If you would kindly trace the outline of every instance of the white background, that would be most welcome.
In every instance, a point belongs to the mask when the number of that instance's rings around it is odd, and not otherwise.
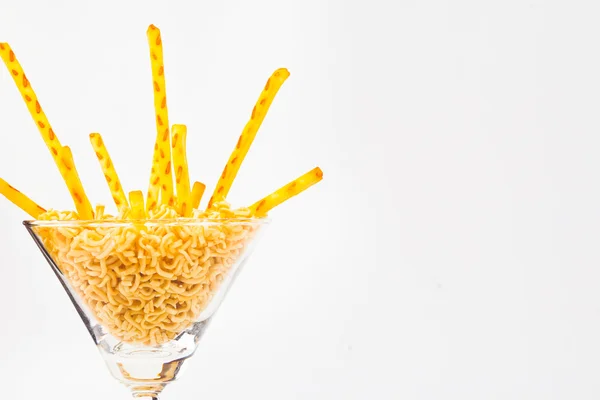
[[[325,181],[271,214],[275,221],[220,311],[183,379],[165,391],[164,399],[596,399],[600,394],[600,138],[600,7],[596,1],[346,1],[338,0],[168,1],[0,1],[0,40],[11,42],[62,142],[71,146],[91,199],[110,205],[110,198],[87,138],[92,131],[102,132],[127,190],[146,189],[154,135],[152,89],[145,31],[150,22],[163,30],[171,122],[188,124],[192,178],[203,180],[211,190],[267,78],[278,67],[287,66],[293,74],[279,94],[230,194],[235,205],[246,205],[318,164],[325,172]],[[3,396],[13,399],[126,399],[128,395],[109,375],[65,294],[20,224],[25,215],[0,198],[0,380]],[[49,208],[72,208],[67,191],[5,68],[0,68],[0,175]]]

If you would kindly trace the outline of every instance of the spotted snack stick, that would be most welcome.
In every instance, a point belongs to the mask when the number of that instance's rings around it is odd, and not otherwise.
[[[60,171],[63,178],[66,183],[77,210],[80,219],[85,220],[90,220],[94,219],[94,216],[91,204],[85,192],[73,160],[72,152],[68,146],[63,146],[59,151],[59,157],[60,161],[59,166]]]
[[[128,201],[113,163],[101,135],[98,133],[92,133],[89,137],[97,158],[100,164],[113,199],[120,213],[123,212],[129,208]]]
[[[148,210],[155,208],[158,203],[160,193],[160,198],[162,204],[172,205],[174,203],[173,192],[173,185],[169,125],[163,57],[163,50],[160,30],[155,25],[150,25],[147,31],[147,35],[150,53],[152,71],[155,113],[157,134],[155,143],[152,168],[146,206]]]
[[[0,56],[7,68],[24,100],[29,112],[37,127],[57,166],[59,163],[59,152],[62,146],[59,140],[53,130],[44,112],[39,103],[38,98],[31,85],[14,53],[8,43],[0,43]]]
[[[46,212],[46,210],[37,204],[24,194],[9,184],[4,180],[0,177],[0,194],[1,194],[18,207],[20,208],[32,217],[36,219],[42,214]]]
[[[199,206],[204,193],[206,187],[205,184],[196,181],[193,186],[191,194],[191,201],[190,201],[192,210],[193,209],[197,209]],[[191,211],[190,214],[191,216]]]
[[[190,216],[192,209],[190,202],[190,182],[186,151],[187,129],[186,125],[179,125],[175,124],[172,128],[171,133],[172,156],[175,175],[175,180],[177,192],[176,198],[179,213],[184,216]]]
[[[323,174],[320,168],[317,167],[291,182],[269,195],[250,206],[249,208],[254,215],[258,217],[265,216],[270,210],[300,193],[322,180]]]
[[[167,218],[190,217],[199,206],[206,186],[196,181],[190,191],[190,185],[186,151],[186,141],[187,131],[185,125],[175,125],[171,131],[169,124],[161,31],[151,24],[147,32],[152,70],[156,133],[151,173],[147,199],[141,191],[130,192],[127,197],[100,134],[91,134],[90,138],[121,217],[125,219]],[[0,56],[17,86],[68,188],[79,214],[70,217],[86,220],[113,218],[105,215],[104,206],[98,206],[94,211],[82,185],[69,147],[62,146],[51,126],[30,83],[10,46],[6,43],[0,43]],[[279,69],[271,75],[253,109],[249,120],[245,126],[211,196],[207,212],[199,215],[218,216],[224,218],[233,217],[225,209],[229,209],[226,197],[277,93],[290,74],[286,69]],[[246,208],[242,215],[264,216],[274,207],[305,190],[322,179],[322,171],[317,168],[252,205],[252,215]],[[46,217],[44,210],[4,181],[0,181],[0,192],[35,218]]]
[[[225,200],[242,163],[247,154],[252,143],[274,99],[280,88],[290,75],[289,70],[282,68],[275,71],[268,80],[260,96],[253,109],[250,119],[247,123],[225,167],[209,202],[208,208],[212,207],[215,202]]]
[[[144,208],[144,196],[142,191],[133,191],[129,193],[129,200],[131,207],[131,211],[130,218],[136,220],[140,220],[146,218],[146,214]]]

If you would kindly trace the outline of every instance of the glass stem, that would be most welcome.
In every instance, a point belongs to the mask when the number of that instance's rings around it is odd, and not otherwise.
[[[141,391],[133,390],[133,396],[134,400],[159,400],[159,396],[158,392],[150,391]]]
[[[159,400],[158,394],[154,393],[134,393],[134,395],[133,395],[135,400]]]

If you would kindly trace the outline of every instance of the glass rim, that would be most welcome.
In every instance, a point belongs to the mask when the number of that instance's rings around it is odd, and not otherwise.
[[[141,225],[150,227],[157,226],[167,226],[171,227],[178,226],[214,226],[227,224],[228,225],[257,225],[255,226],[265,225],[271,222],[270,218],[265,217],[261,218],[179,218],[157,219],[126,220],[120,219],[94,220],[26,220],[22,222],[25,227],[32,228],[40,227],[55,228],[67,228],[86,227],[99,228],[137,226]]]

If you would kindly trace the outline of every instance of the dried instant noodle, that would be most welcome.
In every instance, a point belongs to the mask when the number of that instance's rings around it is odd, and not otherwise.
[[[115,337],[125,342],[154,345],[167,342],[192,325],[207,306],[254,233],[254,228],[249,224],[224,221],[211,224],[150,224],[139,226],[132,224],[66,226],[59,228],[39,228],[38,233],[63,274],[101,324]],[[228,203],[221,202],[207,212],[195,211],[194,218],[251,218],[249,209],[230,210]],[[150,212],[149,220],[173,219],[180,217],[174,209],[163,205],[158,210]],[[50,211],[40,216],[39,220],[78,220],[77,214]],[[104,220],[115,219],[110,216],[104,216]]]

